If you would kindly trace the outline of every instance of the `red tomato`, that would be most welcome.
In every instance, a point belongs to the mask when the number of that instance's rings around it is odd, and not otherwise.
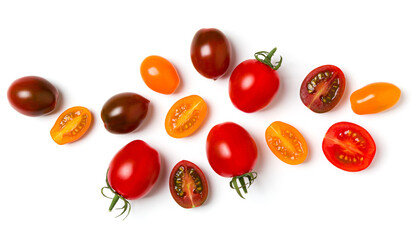
[[[325,135],[322,146],[326,158],[335,166],[345,171],[354,172],[360,171],[366,169],[371,163],[374,157],[376,150],[376,146],[374,141],[370,134],[362,127],[353,123],[347,122],[340,122],[331,126]]]
[[[198,166],[191,162],[184,160],[176,164],[172,170],[169,179],[169,186],[171,194],[175,201],[181,206],[185,208],[192,208],[200,206],[206,201],[208,194],[208,186],[206,178],[203,172]]]
[[[102,188],[102,194],[104,188],[107,188],[115,194],[109,210],[111,211],[119,199],[123,200],[125,204],[123,208],[124,210],[119,216],[123,214],[128,208],[130,211],[130,203],[126,200],[133,200],[145,196],[151,189],[155,183],[159,175],[160,169],[160,158],[158,152],[143,141],[139,140],[134,140],[121,149],[114,157],[111,162],[108,169],[106,183],[107,181],[107,187]]]
[[[28,76],[16,80],[12,83],[7,92],[8,99],[13,108],[19,112],[25,115],[30,116],[40,116],[48,113],[54,110],[59,96],[59,93],[55,87],[49,82],[43,78],[34,76]]]
[[[324,65],[313,70],[307,75],[302,84],[300,90],[300,97],[302,101],[308,108],[314,112],[319,113],[323,113],[329,111],[337,105],[341,98],[344,92],[345,88],[345,77],[343,73],[338,67],[331,65]]]
[[[240,190],[241,187],[245,193],[247,193],[247,189],[244,178],[248,178],[249,183],[246,185],[250,186],[250,185],[256,177],[256,172],[251,172],[257,160],[257,148],[255,142],[249,133],[244,128],[237,124],[230,122],[215,125],[208,134],[206,145],[207,158],[214,171],[221,176],[226,177],[231,177],[233,178],[230,184],[243,199]],[[238,179],[240,186],[236,184]]]
[[[276,47],[270,52],[259,52],[254,55],[257,59],[249,59],[239,64],[232,73],[229,84],[229,93],[231,101],[236,107],[242,111],[249,113],[257,111],[268,105],[278,90],[280,85],[280,80],[276,71],[280,66],[282,60],[274,66],[271,62],[271,58],[276,50]],[[259,56],[264,56],[264,58],[260,60]]]
[[[207,78],[216,80],[226,72],[229,66],[230,62],[230,45],[228,40],[224,34],[220,30],[213,28],[199,30],[195,35],[192,41],[191,48],[191,59],[194,66],[197,71],[203,76]]]

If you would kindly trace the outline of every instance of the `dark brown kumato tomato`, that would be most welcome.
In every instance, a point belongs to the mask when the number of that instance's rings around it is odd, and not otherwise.
[[[216,80],[226,72],[229,66],[230,62],[230,57],[231,53],[230,46],[229,42],[225,35],[219,30],[214,28],[207,28],[205,29],[200,29],[195,35],[192,41],[191,48],[191,59],[194,66],[197,71],[203,76],[207,78]]]
[[[181,206],[185,208],[192,208],[200,206],[206,201],[208,193],[208,186],[206,178],[203,172],[198,166],[193,163],[189,161],[183,160],[176,164],[173,168],[169,178],[169,186],[171,194],[175,201]]]
[[[149,100],[135,93],[131,93],[127,92],[118,94],[110,98],[104,105],[101,112],[101,117],[107,130],[112,133],[128,133],[133,131],[137,129],[142,122],[146,116],[148,111]]]
[[[300,97],[305,106],[314,112],[319,113],[323,113],[329,111],[337,105],[341,98],[344,92],[345,88],[345,77],[343,73],[338,67],[331,65],[325,65],[317,68],[313,70],[307,75],[302,84],[300,90]]]
[[[22,114],[29,116],[40,116],[48,113],[54,110],[56,106],[59,95],[59,93],[55,87],[49,82],[43,78],[35,76],[26,76],[28,77],[23,77],[14,81],[9,88],[7,93],[8,99],[11,105],[14,109]]]

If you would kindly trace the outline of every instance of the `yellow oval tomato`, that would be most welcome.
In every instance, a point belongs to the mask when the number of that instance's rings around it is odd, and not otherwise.
[[[146,85],[151,89],[159,93],[166,94],[170,94],[174,92],[179,85],[180,79],[178,74],[174,66],[166,59],[162,57],[153,55],[148,57],[144,59],[141,65],[140,70],[141,75]]]
[[[74,107],[68,109],[61,114],[58,118],[50,132],[51,137],[57,144],[61,145],[75,141],[82,137],[90,127],[92,120],[92,114],[88,109],[83,107],[78,106]]]
[[[166,116],[165,122],[165,126],[167,133],[171,136],[175,138],[182,138],[190,135],[196,131],[204,120],[206,116],[207,110],[207,106],[204,100],[200,96],[196,95],[192,95],[186,97],[179,100],[171,107]]]
[[[366,114],[371,114],[381,112],[390,108],[395,105],[398,101],[401,95],[400,89],[396,86],[390,83],[382,82],[376,82],[378,83],[373,83],[366,86],[353,92],[350,97],[351,107],[354,113],[361,115]]]
[[[266,129],[265,136],[266,141],[270,149],[278,158],[284,162],[292,165],[296,165],[304,162],[307,156],[308,152],[308,148],[305,140],[301,133],[297,129],[290,125],[279,121],[274,122]]]

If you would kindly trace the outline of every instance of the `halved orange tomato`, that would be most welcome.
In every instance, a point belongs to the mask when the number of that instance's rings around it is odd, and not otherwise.
[[[179,100],[171,107],[166,116],[165,123],[165,129],[169,135],[175,138],[182,138],[190,135],[196,131],[204,120],[206,116],[207,110],[207,105],[201,97],[197,95],[192,95],[183,98]]]
[[[92,120],[92,114],[86,107],[77,106],[68,109],[61,114],[58,118],[50,132],[51,137],[57,144],[61,145],[75,141],[82,137],[90,127]]]
[[[304,162],[306,158],[308,153],[308,149],[307,144],[303,136],[297,129],[290,125],[283,122],[278,121],[274,122],[266,129],[265,136],[266,141],[270,149],[278,158],[284,162],[292,165],[296,165]]]

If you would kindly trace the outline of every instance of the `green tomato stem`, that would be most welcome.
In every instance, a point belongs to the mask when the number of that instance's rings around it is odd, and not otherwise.
[[[277,50],[276,46],[275,48],[270,51],[270,52],[265,51],[261,51],[254,54],[255,58],[260,62],[268,66],[274,70],[278,70],[282,63],[282,56],[280,56],[280,60],[274,64],[272,64],[272,57],[276,51]]]
[[[112,211],[118,201],[120,197],[118,194],[115,194],[111,203],[110,208],[109,206],[109,211]]]

